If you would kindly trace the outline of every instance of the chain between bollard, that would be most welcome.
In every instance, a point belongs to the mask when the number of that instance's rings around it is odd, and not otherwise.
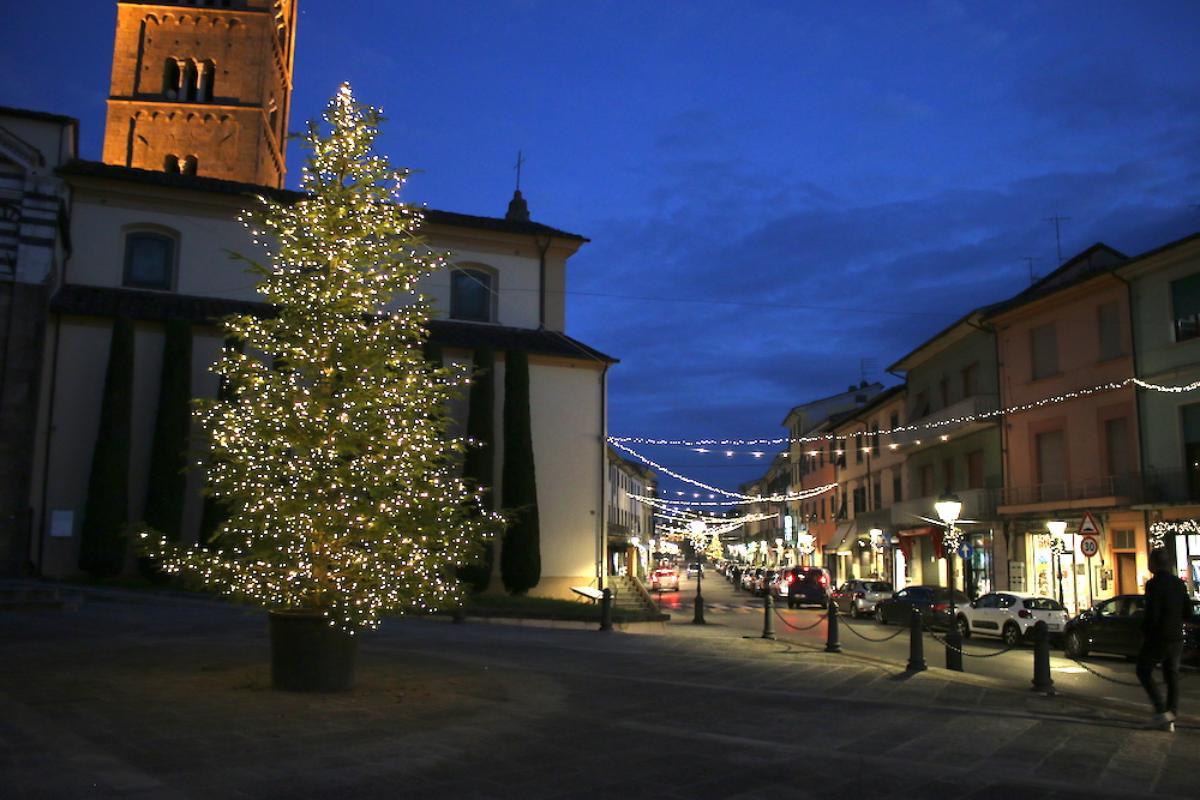
[[[1067,656],[1067,658],[1077,664],[1087,672],[1105,681],[1122,686],[1135,687],[1139,687],[1141,683],[1120,680],[1103,674],[1092,668],[1075,657]]]
[[[854,629],[854,625],[846,621],[846,618],[839,614],[839,617],[842,617],[841,622],[848,629],[857,636],[865,641],[877,643],[886,642],[891,640],[901,635],[909,632],[908,628],[902,627],[898,628],[895,632],[887,636],[880,638],[870,637]]]
[[[792,624],[782,615],[778,609],[773,607],[774,613],[785,626],[797,631],[805,631],[813,629],[823,622],[828,617],[828,612],[819,616],[815,622],[811,625],[800,627]]]
[[[1017,647],[1019,643],[1005,646],[1004,649],[990,653],[981,654],[968,652],[960,648],[950,644],[944,639],[936,634],[931,630],[925,631],[936,641],[948,648],[965,656],[977,658],[989,658],[998,656],[1011,651]]]

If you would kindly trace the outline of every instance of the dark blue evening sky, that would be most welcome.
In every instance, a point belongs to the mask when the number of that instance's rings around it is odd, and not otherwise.
[[[892,383],[883,368],[972,307],[1008,296],[1028,284],[1027,255],[1042,275],[1057,265],[1052,214],[1062,215],[1064,256],[1100,240],[1132,254],[1200,230],[1200,2],[840,3],[760,2],[397,2],[393,0],[301,0],[292,128],[317,115],[340,81],[350,81],[360,99],[383,107],[390,118],[380,147],[395,163],[419,169],[408,199],[445,210],[501,216],[512,193],[516,151],[527,154],[522,186],[535,219],[593,239],[571,262],[568,333],[622,360],[610,375],[610,433],[648,436],[740,437],[781,435],[780,422],[790,406],[847,388],[862,377]],[[83,157],[99,159],[116,7],[110,0],[6,3],[0,64],[0,104],[79,116]],[[733,459],[659,450],[650,455],[728,489],[761,470],[748,455]]]

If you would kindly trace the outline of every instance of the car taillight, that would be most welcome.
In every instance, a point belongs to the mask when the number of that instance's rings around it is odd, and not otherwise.
[[[949,609],[949,605],[946,603],[935,603],[931,605],[931,610],[935,612],[945,612]]]
[[[861,591],[859,591],[854,594],[854,598],[857,599],[865,599],[865,593]]]
[[[823,587],[828,585],[828,578],[823,572],[819,579],[820,582]]]
[[[789,584],[794,583],[796,579],[794,574],[789,574],[787,577],[787,581]]]
[[[1033,613],[1026,609],[1022,609],[1018,611],[1018,616],[1023,619],[1029,619],[1033,617]]]

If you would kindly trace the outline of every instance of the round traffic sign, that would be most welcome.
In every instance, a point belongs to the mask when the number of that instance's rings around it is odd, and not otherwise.
[[[1096,555],[1099,550],[1098,540],[1094,536],[1086,535],[1081,538],[1079,547],[1083,555],[1090,558]]]

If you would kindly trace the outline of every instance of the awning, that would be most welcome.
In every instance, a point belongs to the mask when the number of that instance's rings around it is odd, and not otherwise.
[[[857,521],[850,521],[839,525],[829,543],[824,546],[825,552],[835,552],[839,554],[853,554],[853,545],[856,539]]]
[[[944,558],[943,543],[943,530],[933,525],[905,530],[899,531],[900,541],[900,546],[905,555],[906,559],[911,559],[911,538],[923,536],[930,536],[933,546],[935,560]]]

